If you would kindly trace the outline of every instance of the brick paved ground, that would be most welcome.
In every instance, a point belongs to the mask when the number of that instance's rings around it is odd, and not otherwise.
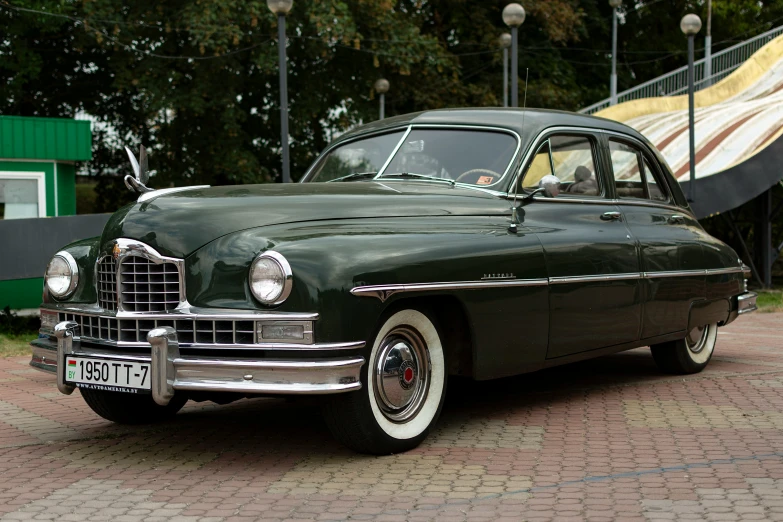
[[[90,412],[78,395],[58,395],[53,377],[28,368],[26,358],[0,359],[0,520],[222,521],[263,519],[314,520],[601,520],[632,519],[783,520],[783,314],[753,314],[720,331],[718,350],[707,372],[682,379],[659,375],[647,350],[639,350],[525,376],[486,383],[453,380],[439,428],[421,448],[403,455],[375,458],[350,453],[332,440],[313,402],[244,401],[227,406],[189,404],[173,423],[132,429],[111,425]]]

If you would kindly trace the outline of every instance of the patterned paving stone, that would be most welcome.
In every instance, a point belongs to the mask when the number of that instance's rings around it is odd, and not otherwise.
[[[332,440],[319,414],[318,400],[244,400],[225,406],[190,402],[174,420],[160,425],[125,427],[111,424],[91,413],[77,392],[67,397],[58,393],[51,375],[30,371],[27,357],[0,359],[0,519],[133,522],[217,522],[261,520],[517,521],[522,520],[783,520],[783,314],[753,314],[721,330],[715,356],[706,372],[690,376],[666,376],[657,371],[647,348],[517,377],[484,383],[453,378],[439,425],[421,447],[403,455],[372,457],[353,454]]]

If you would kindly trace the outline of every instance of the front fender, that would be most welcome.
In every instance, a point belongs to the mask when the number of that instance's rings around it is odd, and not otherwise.
[[[194,306],[263,309],[297,312],[318,312],[321,318],[316,325],[316,338],[320,343],[368,339],[385,308],[397,298],[383,302],[378,298],[354,296],[350,291],[357,286],[476,280],[489,272],[515,272],[519,278],[542,277],[543,259],[537,254],[535,263],[521,263],[519,246],[520,236],[507,237],[507,222],[499,217],[467,216],[452,216],[435,219],[400,218],[311,222],[249,229],[222,237],[206,245],[187,258],[186,271],[188,299]],[[273,249],[286,257],[293,270],[293,287],[290,297],[279,307],[264,307],[252,297],[247,280],[250,264],[258,254],[267,249]],[[536,239],[536,249],[541,250]]]

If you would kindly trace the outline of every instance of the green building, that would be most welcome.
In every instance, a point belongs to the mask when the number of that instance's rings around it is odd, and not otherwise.
[[[13,219],[76,215],[75,179],[75,162],[91,160],[91,122],[70,119],[0,116],[0,219]]]
[[[41,262],[31,251],[35,245],[26,244],[42,241],[39,230],[58,228],[53,221],[41,220],[41,225],[34,225],[29,218],[42,218],[76,215],[75,162],[91,160],[91,122],[72,119],[0,116],[0,225],[0,231],[5,243],[0,249],[4,253],[0,264],[0,301],[14,308],[36,308],[40,302],[43,270],[38,266]],[[18,267],[28,263],[33,265],[36,277],[28,277]],[[34,229],[37,239],[29,237]],[[14,224],[9,220],[25,220]]]

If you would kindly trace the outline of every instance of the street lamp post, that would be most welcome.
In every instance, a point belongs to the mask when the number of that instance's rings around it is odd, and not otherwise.
[[[385,118],[385,93],[388,92],[390,85],[388,80],[381,78],[376,81],[374,85],[375,90],[379,95],[379,119],[381,120]]]
[[[512,36],[508,33],[502,33],[499,38],[499,43],[503,50],[503,106],[508,108],[508,50],[512,43]]]
[[[289,150],[288,113],[287,80],[286,41],[286,23],[285,18],[292,8],[293,0],[267,0],[267,6],[278,18],[279,74],[280,94],[281,128],[282,168],[282,179],[283,183],[291,183],[290,171]]]
[[[525,20],[526,15],[523,6],[517,3],[510,3],[502,10],[502,17],[505,24],[511,28],[511,34],[512,38],[511,47],[511,107],[518,107],[518,28]]]
[[[707,17],[705,44],[705,53],[704,76],[704,87],[710,86],[712,82],[711,78],[712,74],[712,67],[711,48],[712,44],[711,29],[712,7],[712,0],[707,0],[707,8],[708,12]]]
[[[694,99],[694,37],[700,30],[702,26],[701,19],[695,14],[687,14],[682,19],[680,25],[681,30],[688,37],[688,89],[689,111],[689,137],[690,167],[689,200],[694,202],[695,198],[696,169],[695,146]]]
[[[609,0],[609,4],[612,8],[612,66],[610,80],[610,105],[617,105],[617,43],[618,21],[618,9],[622,4],[622,0]]]

